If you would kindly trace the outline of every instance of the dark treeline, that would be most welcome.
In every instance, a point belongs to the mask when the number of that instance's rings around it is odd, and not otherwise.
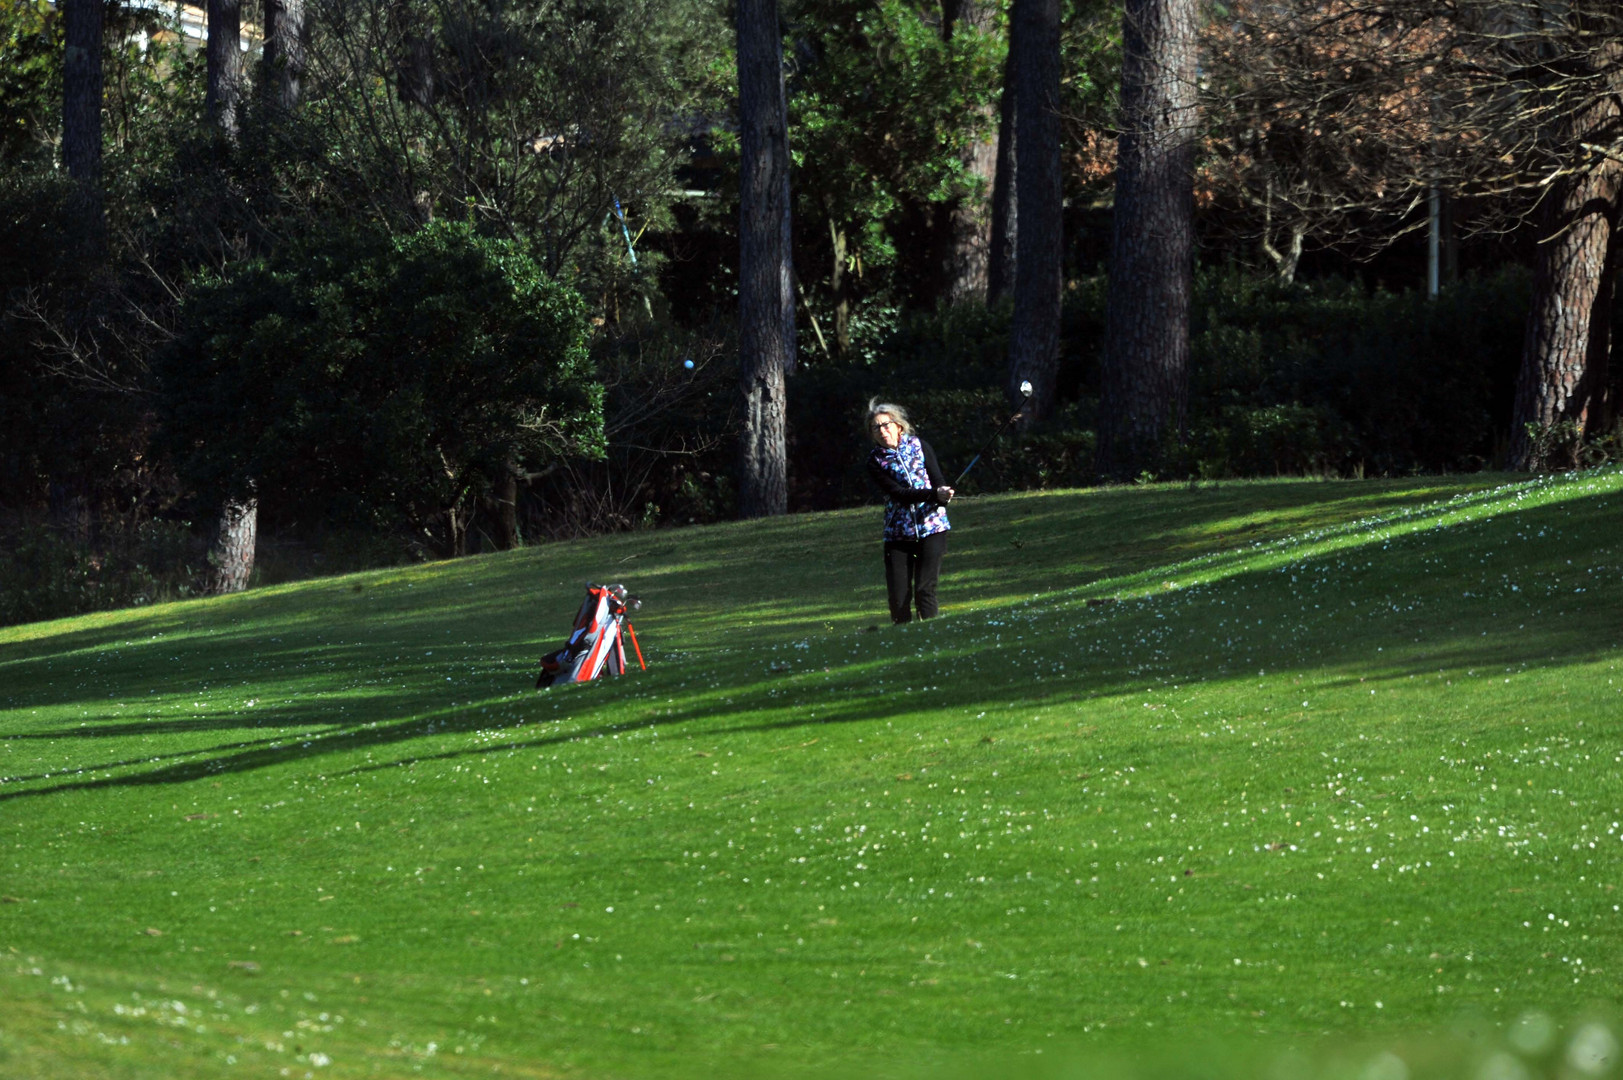
[[[1623,155],[1623,15],[1599,0],[1548,7],[1537,0],[940,0],[216,0],[174,16],[117,0],[0,0],[0,621],[15,621],[397,561],[505,549],[544,539],[862,502],[860,406],[877,394],[911,406],[948,466],[960,465],[1009,413],[1027,379],[1035,397],[969,482],[974,490],[1158,479],[1574,467],[1616,452],[1612,339]]]

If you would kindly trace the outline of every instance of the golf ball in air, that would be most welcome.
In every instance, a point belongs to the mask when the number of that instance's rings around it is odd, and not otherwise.
[[[694,367],[694,362],[690,359],[683,360],[683,367],[688,370],[692,370]]]
[[[1028,381],[1023,381],[1020,385],[1020,392],[1024,395],[1028,396],[1032,394],[1033,390],[1032,382]]]

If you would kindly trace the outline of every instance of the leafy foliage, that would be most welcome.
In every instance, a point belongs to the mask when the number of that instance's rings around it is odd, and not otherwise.
[[[595,370],[604,387],[603,415],[606,452],[599,460],[570,455],[534,478],[523,499],[525,538],[567,538],[667,524],[688,524],[729,519],[737,510],[730,471],[738,422],[736,342],[646,322],[600,334],[592,345]]]
[[[1391,293],[1333,280],[1296,288],[1247,275],[1206,274],[1199,289],[1191,389],[1192,469],[1207,475],[1397,472],[1479,469],[1492,463],[1513,388],[1530,286],[1524,274],[1509,272],[1491,278],[1467,280],[1431,302],[1417,292]]]
[[[21,162],[50,157],[53,106],[60,110],[62,72],[58,58],[62,45],[61,20],[52,18],[53,7],[45,0],[0,0],[0,164],[9,169]]]
[[[471,217],[483,230],[519,240],[547,273],[568,279],[592,296],[612,286],[645,288],[628,273],[626,245],[612,213],[616,198],[632,217],[632,229],[666,222],[681,150],[695,116],[707,109],[711,56],[721,35],[713,8],[696,0],[530,0],[500,5],[454,0],[415,0],[411,2],[318,0],[310,7],[316,36],[310,52],[312,95],[304,120],[326,152],[321,168],[345,208],[361,209],[397,226],[412,226],[432,216]]]
[[[959,22],[949,37],[943,34],[939,9],[903,0],[806,0],[794,9],[790,54],[794,57],[789,103],[797,216],[820,251],[832,231],[845,234],[845,270],[855,276],[878,275],[864,293],[909,270],[898,262],[927,257],[928,241],[915,235],[920,225],[909,216],[966,195],[986,197],[977,180],[965,171],[961,152],[986,135],[995,118],[1005,44],[1002,34]]]
[[[1495,464],[1502,451],[1529,292],[1527,275],[1511,271],[1450,286],[1436,301],[1413,292],[1392,293],[1337,279],[1293,285],[1265,276],[1219,268],[1198,276],[1193,330],[1188,442],[1168,452],[1181,475],[1214,478],[1268,475],[1383,475],[1480,469]],[[800,506],[842,506],[872,498],[859,461],[864,440],[855,409],[876,393],[910,408],[948,470],[962,468],[1007,415],[1000,387],[1010,322],[1007,309],[950,309],[904,317],[870,365],[816,367],[799,376],[790,408]],[[1058,414],[1021,436],[1007,435],[988,450],[966,490],[1003,490],[1093,483],[1092,449],[1098,403],[1106,283],[1102,276],[1073,281],[1063,308]]]
[[[593,455],[602,453],[601,388],[592,381],[585,346],[585,307],[575,292],[549,278],[514,243],[479,236],[467,225],[439,223],[400,238],[352,228],[290,246],[271,259],[249,262],[230,277],[199,288],[186,304],[183,334],[164,357],[160,369],[168,443],[184,477],[212,498],[258,493],[269,504],[332,516],[404,521],[454,551],[468,506],[504,473],[565,454]]]
[[[120,523],[121,527],[98,529],[98,536],[27,517],[0,530],[0,626],[29,622],[184,598],[193,593],[192,585],[202,554],[184,523],[156,520]]]
[[[940,202],[969,191],[974,180],[965,174],[958,153],[987,132],[983,109],[995,105],[1004,46],[999,36],[960,25],[949,39],[942,35],[938,13],[901,0],[855,3],[850,0],[824,0],[798,9],[813,59],[798,66],[791,101],[791,136],[802,203],[838,221],[854,223],[865,247],[857,253],[876,266],[895,256],[894,247],[883,237],[883,226],[907,201]]]

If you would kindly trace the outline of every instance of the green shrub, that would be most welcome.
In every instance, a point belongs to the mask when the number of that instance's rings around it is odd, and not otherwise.
[[[1433,301],[1416,292],[1392,293],[1338,280],[1291,284],[1226,268],[1199,274],[1193,318],[1186,441],[1167,455],[1173,472],[1208,478],[1302,474],[1354,475],[1473,470],[1492,464],[1507,429],[1530,283],[1519,269],[1457,283]],[[950,474],[963,467],[1008,414],[1004,391],[1010,310],[968,305],[904,319],[869,365],[810,365],[791,385],[792,476],[799,506],[839,506],[871,497],[860,467],[866,442],[858,422],[861,405],[874,394],[908,406]],[[963,486],[967,492],[1091,483],[1107,284],[1096,276],[1071,283],[1064,297],[1057,408],[1045,424],[998,439]],[[1598,439],[1588,457],[1608,452]]]
[[[69,616],[92,611],[144,605],[193,595],[194,581],[202,560],[202,550],[185,525],[151,519],[133,527],[104,528],[94,542],[40,520],[26,519],[12,523],[0,536],[0,626]]]
[[[635,324],[623,323],[601,333],[593,342],[592,359],[605,392],[603,409],[606,451],[601,458],[570,457],[525,487],[518,501],[526,537],[563,538],[670,524],[688,524],[730,519],[737,511],[731,476],[738,419],[736,344],[723,334],[685,330],[652,320]]]
[[[1192,449],[1200,472],[1252,476],[1277,472],[1397,473],[1478,469],[1490,464],[1507,427],[1530,288],[1525,274],[1515,269],[1453,285],[1433,300],[1418,292],[1392,293],[1337,280],[1291,285],[1230,272],[1208,272],[1199,281],[1192,351],[1189,422]],[[1215,456],[1200,456],[1209,445]]]
[[[537,469],[567,455],[600,455],[603,446],[602,395],[586,352],[586,309],[575,291],[547,277],[515,243],[478,236],[470,226],[440,222],[400,238],[347,227],[283,247],[271,260],[255,261],[193,293],[183,311],[183,332],[159,363],[163,438],[184,477],[208,501],[255,492],[271,515],[384,527],[402,523],[444,553],[461,552],[473,507],[512,471]]]
[[[865,403],[875,396],[907,407],[922,436],[932,444],[949,479],[963,469],[1009,415],[1010,406],[1003,390],[1011,309],[1004,304],[996,306],[963,305],[904,317],[870,363],[809,363],[790,381],[789,423],[791,502],[796,509],[819,509],[865,502],[873,496],[863,468],[869,441],[863,425]],[[1092,450],[1091,403],[1070,402],[1054,422],[1024,437],[1008,436],[996,443],[976,466],[964,490],[993,490],[1088,482]],[[1073,290],[1066,299],[1067,326],[1086,326],[1094,295]],[[1079,382],[1073,372],[1083,362],[1068,351],[1062,381]]]

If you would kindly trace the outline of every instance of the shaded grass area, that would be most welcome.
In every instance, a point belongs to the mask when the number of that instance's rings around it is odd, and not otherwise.
[[[1004,496],[957,503],[940,621],[885,628],[874,510],[627,536],[257,591],[243,596],[0,630],[0,951],[0,1066],[53,1075],[210,1075],[322,1069],[321,1075],[656,1075],[920,1066],[975,1057],[1136,1055],[1165,1037],[1400,1038],[1474,1017],[1484,1033],[1531,1005],[1571,1018],[1614,995],[1618,958],[1623,479],[1614,471],[1535,481],[1474,477],[1403,482],[1238,484]],[[535,694],[534,658],[562,637],[585,580],[622,579],[648,602],[636,623],[652,668],[620,681]],[[1246,1052],[1200,1058],[1215,1076],[1245,1072]],[[1487,1043],[1434,1067],[1473,1068]]]

